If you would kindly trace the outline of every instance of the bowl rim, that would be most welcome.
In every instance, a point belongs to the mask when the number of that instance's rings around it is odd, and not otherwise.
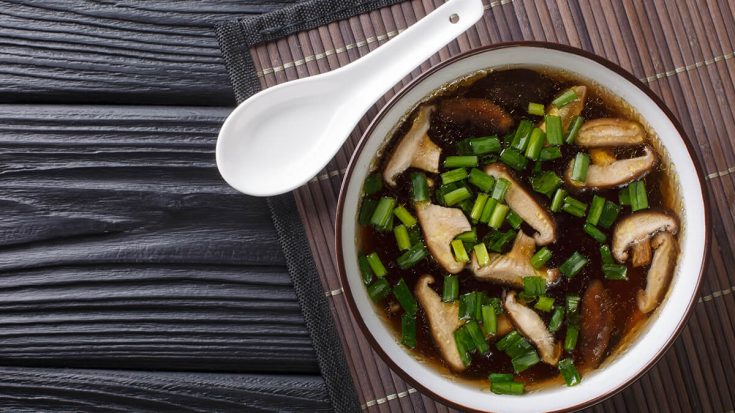
[[[340,188],[336,215],[335,238],[338,276],[348,305],[362,333],[367,339],[371,347],[389,367],[408,383],[433,399],[449,406],[466,411],[481,412],[440,396],[426,387],[403,370],[383,349],[368,329],[353,298],[351,288],[347,278],[342,247],[342,224],[347,188],[351,181],[357,160],[374,130],[392,108],[413,88],[432,74],[448,66],[472,56],[494,50],[517,47],[532,47],[549,49],[574,54],[589,59],[606,67],[622,77],[642,91],[661,109],[680,135],[694,166],[701,188],[704,207],[704,255],[694,291],[685,312],[668,341],[664,344],[643,368],[621,385],[593,398],[556,412],[570,412],[585,408],[603,401],[619,393],[635,382],[653,367],[661,359],[681,333],[691,316],[701,292],[705,272],[709,266],[711,258],[709,252],[711,240],[711,206],[702,163],[690,138],[677,118],[659,96],[638,78],[618,65],[604,58],[582,49],[562,44],[540,41],[512,41],[483,46],[462,53],[433,66],[413,79],[389,100],[372,120],[360,139],[351,157]]]

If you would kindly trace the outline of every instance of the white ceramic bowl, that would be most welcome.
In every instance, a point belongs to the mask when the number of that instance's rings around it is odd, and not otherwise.
[[[396,372],[423,392],[443,402],[463,409],[498,412],[527,412],[575,410],[603,400],[621,390],[641,375],[661,357],[683,327],[695,303],[706,264],[710,229],[709,210],[702,170],[690,143],[679,124],[652,91],[631,75],[610,62],[580,50],[564,46],[542,43],[522,42],[496,45],[466,53],[439,65],[415,80],[397,95],[377,116],[362,139],[350,164],[341,192],[337,221],[337,245],[341,281],[354,315],[375,349]],[[372,303],[361,280],[357,262],[356,237],[356,220],[362,185],[379,150],[385,143],[395,125],[421,101],[443,85],[482,69],[513,67],[545,67],[564,70],[604,87],[636,109],[660,138],[681,188],[683,207],[681,214],[684,229],[679,238],[682,254],[667,297],[628,348],[601,368],[584,376],[580,384],[573,387],[555,386],[521,396],[496,395],[478,387],[451,380],[440,373],[436,368],[422,362],[401,346]]]

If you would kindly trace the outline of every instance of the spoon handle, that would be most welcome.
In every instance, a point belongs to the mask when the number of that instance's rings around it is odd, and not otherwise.
[[[391,88],[422,63],[476,23],[484,15],[484,6],[481,0],[450,0],[405,30],[386,44],[353,63],[342,68],[348,77],[361,86],[362,95],[360,100],[365,103],[364,109],[368,108]]]

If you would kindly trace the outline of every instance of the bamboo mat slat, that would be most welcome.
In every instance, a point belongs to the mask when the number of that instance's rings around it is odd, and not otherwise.
[[[573,45],[602,56],[622,66],[649,85],[675,113],[694,142],[705,167],[712,200],[713,234],[710,266],[705,279],[701,297],[689,323],[672,348],[649,373],[618,395],[588,410],[597,412],[686,411],[727,412],[735,408],[735,133],[729,132],[735,124],[735,2],[723,0],[580,0],[488,0],[483,20],[409,75],[376,104],[360,122],[344,146],[319,176],[293,193],[325,292],[330,299],[331,307],[362,406],[366,410],[380,412],[449,412],[448,408],[423,395],[405,383],[381,361],[355,327],[337,277],[334,243],[336,205],[343,173],[363,131],[387,100],[416,76],[442,60],[483,45],[512,40],[540,40]],[[250,52],[263,88],[338,68],[374,50],[441,4],[441,0],[412,0],[250,48]]]

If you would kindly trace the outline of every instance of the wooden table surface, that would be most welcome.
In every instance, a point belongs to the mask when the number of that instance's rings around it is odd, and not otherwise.
[[[330,406],[265,201],[236,193],[222,181],[215,166],[214,145],[220,125],[235,103],[212,29],[213,23],[237,16],[256,15],[289,5],[297,0],[145,0],[133,1],[0,1],[0,201],[2,216],[0,230],[0,410],[82,410],[219,411],[330,410]]]

